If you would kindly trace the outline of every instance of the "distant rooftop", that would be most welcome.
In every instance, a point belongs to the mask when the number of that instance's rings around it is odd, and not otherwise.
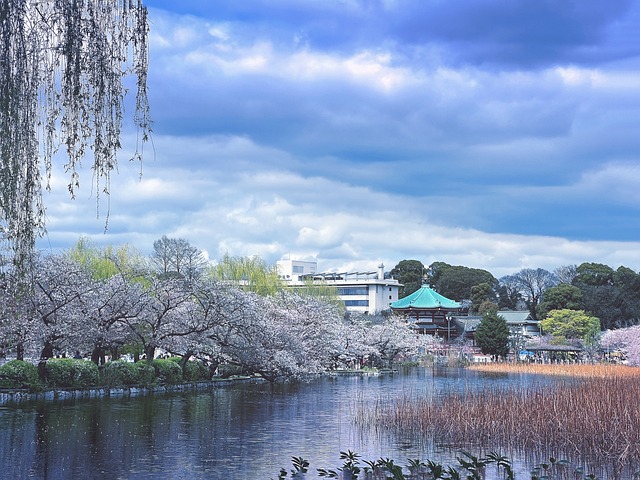
[[[455,310],[463,308],[461,304],[441,295],[427,285],[424,285],[415,292],[391,304],[391,308],[395,310],[401,310],[412,309],[417,310],[434,309]]]

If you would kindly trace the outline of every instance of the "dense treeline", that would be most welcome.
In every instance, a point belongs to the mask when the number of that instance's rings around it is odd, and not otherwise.
[[[39,359],[41,376],[45,376],[46,359],[79,351],[97,364],[105,363],[105,357],[117,358],[126,353],[151,360],[160,352],[180,358],[182,367],[191,359],[203,361],[214,371],[218,365],[232,366],[246,374],[256,374],[270,380],[322,372],[339,367],[360,365],[389,366],[399,355],[414,353],[431,338],[416,338],[406,324],[394,318],[351,316],[346,318],[340,304],[321,288],[295,292],[278,286],[277,275],[258,261],[226,257],[214,267],[203,261],[202,253],[184,241],[164,238],[155,243],[152,259],[144,258],[127,248],[96,250],[82,241],[70,252],[38,258],[30,278],[15,276],[11,270],[4,271],[0,285],[0,349],[7,357]]]
[[[567,309],[584,311],[600,319],[602,330],[626,327],[640,323],[640,274],[625,266],[621,266],[615,270],[605,264],[586,262],[579,265],[560,266],[552,272],[541,268],[533,269],[529,268],[497,279],[488,271],[461,266],[453,266],[443,262],[435,262],[427,267],[417,260],[403,260],[391,272],[405,287],[400,296],[410,295],[423,283],[428,283],[437,291],[449,298],[463,303],[471,313],[483,312],[482,303],[494,304],[501,310],[529,310],[534,319],[542,320],[553,310]]]

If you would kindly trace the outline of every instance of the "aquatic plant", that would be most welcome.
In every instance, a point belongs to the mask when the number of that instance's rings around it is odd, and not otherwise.
[[[452,466],[445,466],[429,460],[423,461],[419,459],[408,459],[409,464],[406,469],[391,458],[380,458],[376,460],[360,460],[361,456],[350,450],[340,452],[340,459],[344,461],[342,467],[337,469],[316,468],[318,476],[322,478],[338,478],[344,480],[353,480],[358,479],[360,474],[363,474],[362,480],[434,480],[438,479],[447,480],[486,480],[486,466],[494,465],[499,479],[514,480],[515,478],[510,462],[506,457],[494,452],[484,457],[475,456],[468,452],[461,452],[462,456],[457,458],[458,465]],[[292,457],[293,468],[290,473],[292,478],[303,476],[308,472],[309,462],[300,457]],[[284,480],[288,474],[286,468],[281,468],[278,480]],[[363,464],[367,466],[359,468]]]
[[[487,446],[498,448],[510,447],[522,451],[535,458],[558,454],[613,471],[630,471],[640,459],[640,418],[637,401],[640,396],[640,371],[627,367],[581,365],[575,366],[563,365],[554,373],[569,377],[560,380],[553,386],[541,383],[455,392],[439,398],[408,396],[393,402],[378,402],[374,405],[360,405],[354,421],[364,427],[385,429],[410,434],[419,435],[445,443],[468,448]],[[546,373],[552,366],[531,366]],[[461,458],[465,462],[474,463],[472,458]],[[515,370],[523,373],[522,366]]]

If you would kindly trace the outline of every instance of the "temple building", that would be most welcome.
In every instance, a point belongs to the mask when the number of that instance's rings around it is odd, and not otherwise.
[[[456,337],[462,333],[453,316],[462,310],[462,305],[439,294],[427,285],[423,285],[420,289],[413,293],[392,303],[390,307],[394,313],[402,315],[418,333],[436,335],[449,340]]]

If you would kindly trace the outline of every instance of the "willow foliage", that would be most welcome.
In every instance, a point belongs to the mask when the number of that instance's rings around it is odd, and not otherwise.
[[[66,155],[65,171],[69,174],[68,191],[73,198],[80,184],[79,168],[89,150],[92,154],[92,173],[98,208],[101,195],[109,195],[111,173],[117,166],[116,152],[121,148],[120,139],[126,90],[123,84],[124,78],[131,75],[137,79],[136,109],[133,119],[141,134],[141,142],[146,141],[150,131],[149,109],[147,100],[148,38],[147,10],[139,0],[0,0],[0,142],[0,236],[11,245],[14,263],[21,265],[32,257],[36,237],[45,230],[45,210],[42,198],[42,187],[49,188],[53,161],[59,149],[65,149]],[[141,150],[136,149],[134,159],[141,160]]]

